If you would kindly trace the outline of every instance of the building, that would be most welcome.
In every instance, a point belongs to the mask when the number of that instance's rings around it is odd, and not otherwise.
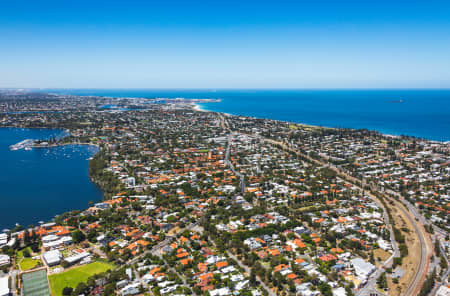
[[[356,258],[351,260],[350,261],[350,262],[354,268],[356,276],[363,282],[365,282],[370,275],[371,274],[376,270],[375,266],[368,262],[360,258]]]
[[[0,280],[0,296],[5,296],[9,295],[10,291],[9,286],[9,277],[7,276],[5,277],[1,277]]]
[[[0,247],[1,247],[7,244],[8,241],[8,237],[6,233],[0,233]]]
[[[210,295],[213,296],[224,296],[231,295],[231,292],[229,288],[227,287],[223,287],[225,288],[221,288],[209,291]]]
[[[62,236],[62,237],[55,235],[48,235],[42,238],[43,246],[45,250],[52,250],[57,249],[61,247],[69,245],[73,243],[72,237],[70,236]]]
[[[43,258],[45,262],[48,266],[53,266],[59,264],[61,261],[62,255],[60,251],[58,250],[54,250],[46,252],[43,254]]]
[[[120,292],[122,296],[130,295],[134,295],[139,293],[139,283],[132,283],[134,284],[130,284],[121,289]]]
[[[4,254],[0,254],[0,266],[9,265],[10,263],[10,258],[9,256]]]
[[[72,265],[90,256],[90,253],[88,252],[83,252],[72,256],[66,257],[64,260],[70,265]]]
[[[450,285],[448,286],[442,285],[444,286],[442,286],[437,290],[436,295],[439,296],[450,296]]]

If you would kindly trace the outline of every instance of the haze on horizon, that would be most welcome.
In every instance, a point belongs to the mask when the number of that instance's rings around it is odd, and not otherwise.
[[[0,87],[5,88],[450,88],[450,2],[446,1],[186,1],[41,1],[4,1],[0,6],[0,34],[2,42],[0,49]]]

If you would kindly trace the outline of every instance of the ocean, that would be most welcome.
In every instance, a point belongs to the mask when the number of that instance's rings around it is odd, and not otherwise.
[[[362,128],[378,131],[382,133],[396,135],[406,135],[441,141],[450,141],[450,90],[198,90],[118,89],[51,89],[42,91],[78,95],[91,95],[117,97],[172,98],[180,97],[189,98],[220,98],[222,102],[200,104],[201,108],[206,110],[231,114],[274,119],[327,127]]]
[[[84,209],[88,207],[88,201],[96,202],[102,199],[103,195],[100,189],[90,181],[88,174],[88,158],[92,157],[99,149],[94,146],[75,145],[46,148],[34,148],[30,151],[21,150],[11,151],[9,146],[25,139],[47,139],[52,136],[58,137],[65,132],[61,130],[49,129],[34,129],[0,128],[0,161],[1,165],[0,176],[0,230],[13,228],[16,222],[27,228],[30,224],[37,225],[39,221],[48,221],[58,214],[75,209]]]

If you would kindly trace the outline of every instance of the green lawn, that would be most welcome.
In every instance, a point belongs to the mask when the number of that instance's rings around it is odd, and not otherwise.
[[[19,263],[19,265],[22,271],[24,271],[32,269],[38,265],[41,261],[40,260],[36,260],[31,258],[23,258]]]
[[[62,292],[65,287],[69,287],[76,288],[77,285],[82,282],[86,282],[89,277],[96,274],[104,272],[109,269],[113,269],[114,265],[104,262],[97,261],[89,264],[74,268],[62,273],[51,275],[49,277],[50,287],[53,295],[58,296],[62,295]]]
[[[25,247],[27,248],[24,248],[18,251],[16,256],[16,260],[17,262],[21,260],[23,257],[24,259],[23,252],[24,250],[28,250],[31,255],[32,251],[30,247]]]

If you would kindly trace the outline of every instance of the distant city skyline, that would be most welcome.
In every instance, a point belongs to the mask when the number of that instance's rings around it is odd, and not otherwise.
[[[0,88],[173,88],[184,89],[263,88],[315,89],[362,88],[450,88],[450,3],[446,1],[266,1],[81,1],[12,1],[0,4],[0,35],[3,41],[0,47]]]

